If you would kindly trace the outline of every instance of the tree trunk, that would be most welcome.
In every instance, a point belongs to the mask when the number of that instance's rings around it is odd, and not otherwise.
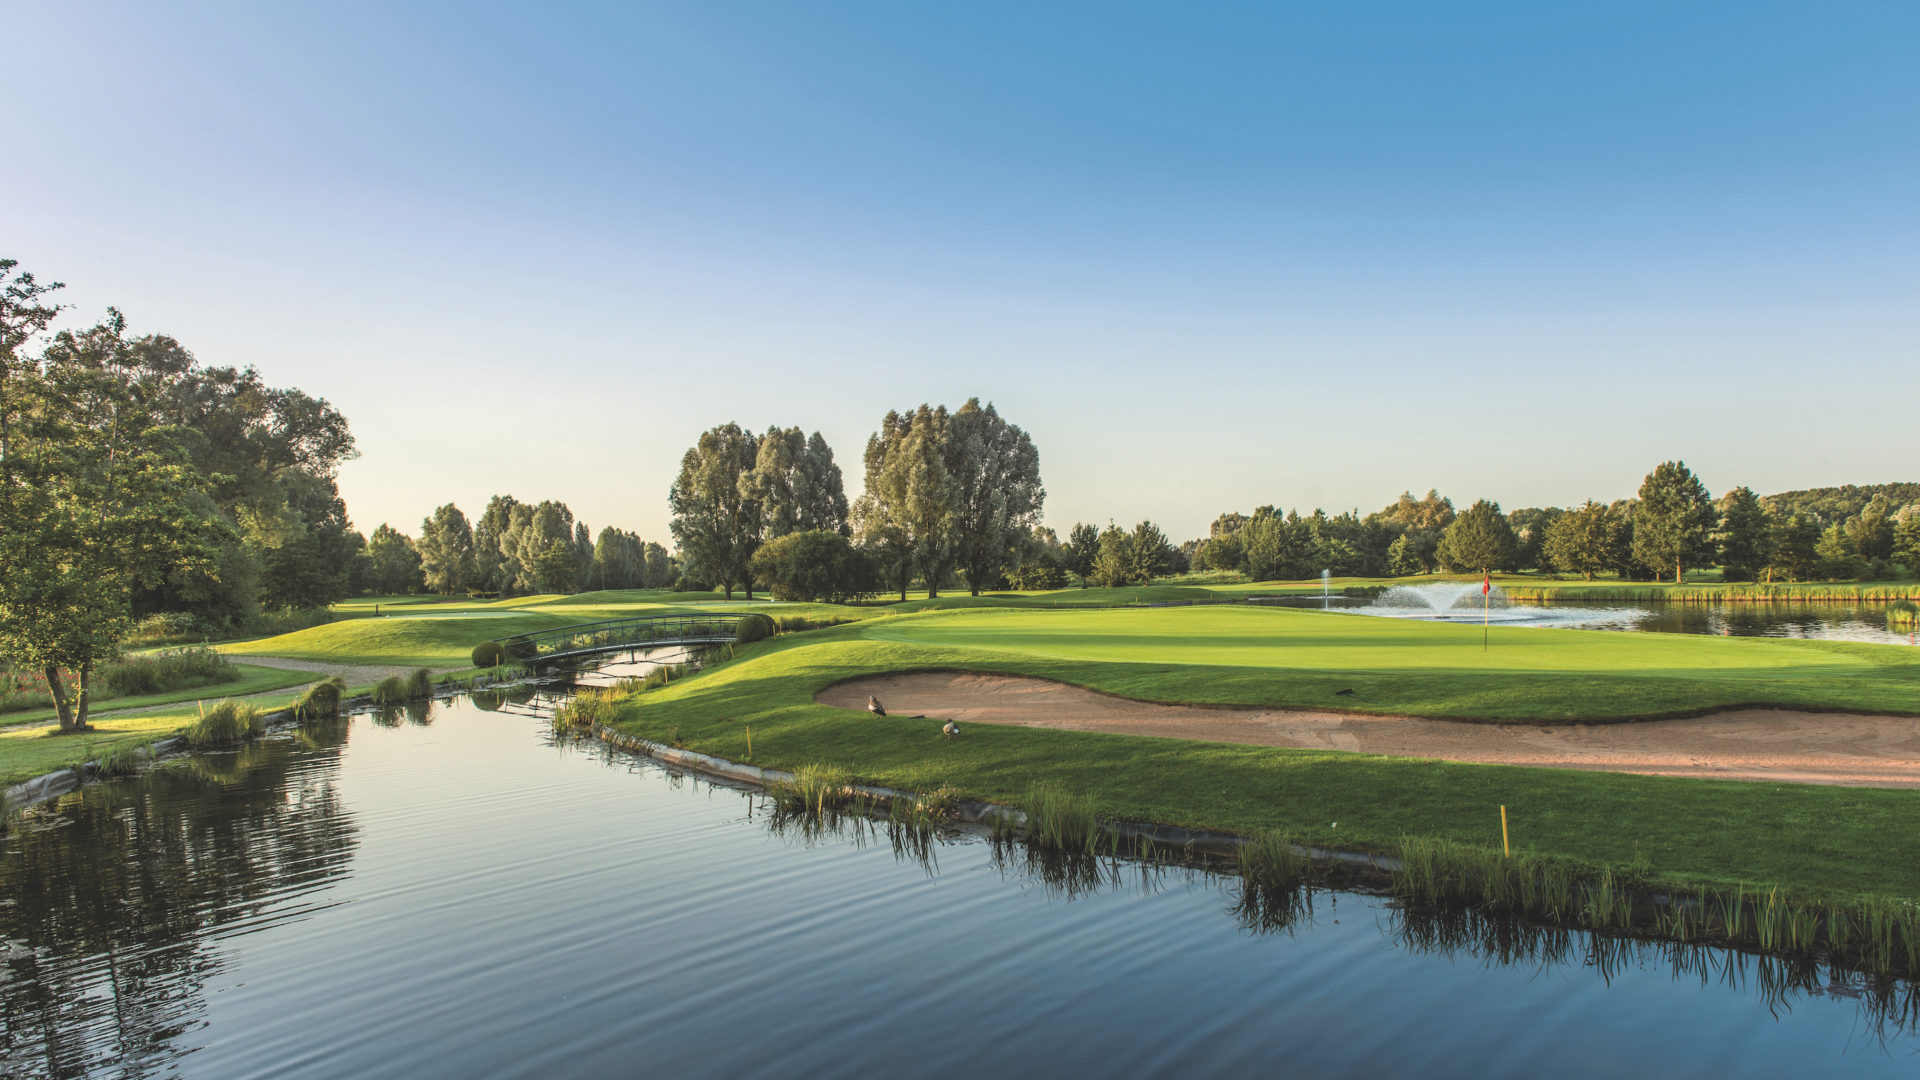
[[[80,669],[78,681],[79,687],[77,706],[75,710],[75,730],[87,730],[89,726],[91,676],[93,665],[89,662]]]
[[[733,587],[731,582],[724,582],[725,594],[726,600],[730,602],[732,598]]]
[[[1684,569],[1682,561],[1677,559],[1676,562],[1676,585],[1684,585]]]
[[[50,695],[55,705],[60,728],[64,732],[76,730],[72,711],[58,667],[54,665],[47,665],[44,670]]]

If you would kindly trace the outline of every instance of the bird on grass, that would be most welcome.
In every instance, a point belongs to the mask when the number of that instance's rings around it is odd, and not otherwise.
[[[887,714],[885,709],[875,696],[870,695],[867,706],[867,710],[874,715],[880,717],[884,718]]]
[[[949,740],[953,739],[960,732],[956,722],[949,720],[942,726],[942,731]]]

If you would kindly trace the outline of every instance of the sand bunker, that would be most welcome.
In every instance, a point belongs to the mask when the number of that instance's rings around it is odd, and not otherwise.
[[[911,673],[855,679],[828,687],[816,696],[821,704],[864,711],[869,694],[877,696],[890,713],[971,722],[1343,751],[1472,762],[1698,777],[1884,787],[1920,787],[1920,718],[1745,709],[1690,719],[1595,725],[1508,725],[1274,709],[1220,709],[1136,702],[1034,678],[960,673]]]

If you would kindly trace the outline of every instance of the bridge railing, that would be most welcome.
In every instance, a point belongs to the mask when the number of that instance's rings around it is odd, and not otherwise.
[[[730,612],[726,613],[690,613],[637,617],[579,624],[496,639],[510,659],[531,664],[577,655],[659,645],[721,643],[737,640],[742,621],[757,617],[755,613]]]

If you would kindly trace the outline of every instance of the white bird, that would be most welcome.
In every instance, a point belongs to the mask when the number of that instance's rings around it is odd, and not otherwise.
[[[956,722],[949,720],[943,725],[942,732],[950,739],[954,738],[960,732]]]
[[[870,695],[867,708],[870,713],[883,718],[887,715],[884,708],[875,696]]]

